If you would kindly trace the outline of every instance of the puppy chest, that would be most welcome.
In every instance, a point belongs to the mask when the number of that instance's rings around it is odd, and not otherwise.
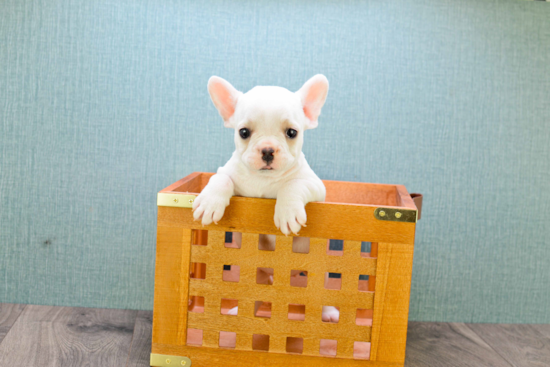
[[[279,190],[281,185],[277,183],[271,182],[265,179],[257,180],[259,179],[238,179],[232,178],[234,183],[235,195],[248,197],[263,198],[275,199]]]

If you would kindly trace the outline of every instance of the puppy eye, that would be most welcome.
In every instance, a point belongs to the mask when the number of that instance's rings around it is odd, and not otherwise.
[[[243,128],[239,130],[239,134],[242,139],[246,139],[251,136],[250,130],[246,128]]]
[[[286,136],[291,139],[295,138],[297,136],[298,132],[294,129],[287,129],[286,132]]]

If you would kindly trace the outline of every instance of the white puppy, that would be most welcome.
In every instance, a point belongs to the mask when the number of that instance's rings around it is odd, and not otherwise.
[[[224,121],[224,126],[235,129],[234,139],[236,148],[230,160],[211,177],[210,181],[193,203],[194,220],[202,220],[203,226],[220,221],[232,195],[276,199],[274,218],[275,226],[287,235],[292,232],[297,234],[307,221],[305,206],[310,201],[325,201],[326,190],[322,182],[309,166],[302,151],[304,131],[317,127],[319,114],[328,94],[328,82],[325,76],[319,74],[311,78],[295,93],[281,87],[269,86],[258,86],[243,94],[224,79],[214,76],[208,81],[208,90],[214,104]],[[323,321],[337,321],[339,316],[338,311],[333,307],[323,307]],[[273,247],[273,236],[264,236],[259,240],[267,247]]]

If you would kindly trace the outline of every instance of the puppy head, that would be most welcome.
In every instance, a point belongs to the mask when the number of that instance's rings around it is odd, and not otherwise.
[[[300,158],[303,142],[303,134],[305,130],[317,127],[319,114],[328,94],[328,81],[325,76],[318,74],[307,81],[295,94],[284,88],[271,86],[258,86],[244,94],[235,89],[230,83],[223,79],[215,76],[211,77],[208,83],[208,90],[212,100],[224,121],[224,126],[235,129],[235,142],[237,155],[249,170],[258,172],[262,174],[272,174],[281,173],[287,170]]]

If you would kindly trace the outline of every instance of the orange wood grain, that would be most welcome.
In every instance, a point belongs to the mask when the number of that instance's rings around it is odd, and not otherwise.
[[[318,303],[316,304],[338,307],[342,307],[350,303],[356,304],[358,308],[369,309],[373,309],[374,305],[374,292],[357,292],[355,293],[331,290],[320,288],[316,291],[305,288],[290,287],[271,285],[248,286],[244,284],[211,280],[190,279],[189,288],[192,295],[197,296],[212,297],[220,294],[220,287],[223,287],[223,298],[238,299],[240,308],[242,302],[247,302],[262,301],[271,302],[275,300],[288,304],[292,303],[299,304]],[[317,309],[313,308],[308,309],[308,313],[315,312],[320,312],[321,308]]]
[[[374,292],[375,292],[376,288],[376,277],[374,274],[373,276],[369,276],[368,289],[369,291]],[[371,245],[371,249],[370,256],[374,258],[378,258],[378,243],[372,241]]]
[[[341,181],[322,180],[327,190],[325,202],[336,203],[361,204],[383,206],[400,206],[412,209],[417,208],[406,199],[410,196],[402,185],[379,184]],[[200,193],[214,173],[195,172],[178,181],[162,190],[160,192],[173,192]]]
[[[191,357],[194,366],[289,366],[403,366],[404,361],[415,229],[415,224],[376,220],[374,210],[378,207],[389,206],[417,210],[404,186],[325,181],[328,202],[307,204],[308,225],[300,231],[300,236],[309,238],[309,253],[292,252],[294,236],[283,236],[273,223],[275,200],[253,198],[233,197],[219,225],[204,226],[193,221],[191,209],[186,208],[158,207],[157,264],[155,279],[155,305],[153,320],[153,353]],[[213,174],[199,173],[192,174],[161,191],[174,193],[199,193]],[[322,306],[334,306],[340,309],[339,323],[324,323],[321,319]],[[269,335],[269,352],[252,350],[253,334]],[[235,348],[220,348],[220,331],[236,333]],[[275,251],[259,250],[260,235],[275,235]],[[321,339],[337,341],[330,348],[336,351],[336,358],[321,357]],[[327,251],[327,239],[345,240],[342,252]],[[234,232],[234,239],[239,239],[242,248],[225,247],[225,232]],[[202,336],[202,347],[186,346],[188,327],[192,336]],[[289,344],[292,351],[303,342],[302,355],[287,352],[287,337],[302,338]],[[257,284],[257,274],[274,275],[272,284]],[[361,256],[361,241],[371,241],[370,256]],[[227,315],[227,310],[238,304],[238,316]],[[301,270],[308,273],[291,287],[291,276],[302,277]],[[368,284],[359,283],[359,274],[369,275]],[[327,284],[340,284],[341,290],[326,289]],[[189,295],[191,295],[195,312],[188,312]],[[341,278],[328,278],[328,272],[341,273]],[[189,279],[190,270],[197,276],[206,279]],[[225,344],[235,334],[223,334]],[[235,280],[237,266],[239,270],[238,282],[222,280]],[[358,360],[359,356],[368,357],[372,360]],[[231,270],[224,270],[224,265],[232,265]],[[259,274],[258,267],[267,269]]]
[[[275,251],[261,251],[257,250],[257,241],[255,250],[248,252],[246,248],[238,249],[233,249],[224,247],[216,249],[211,246],[192,246],[192,258],[193,262],[219,264],[226,265],[237,264],[241,266],[246,266],[250,271],[255,272],[257,267],[267,267],[275,269],[289,269],[296,270],[315,269],[327,269],[331,272],[340,273],[375,275],[377,258],[361,257],[360,252],[360,241],[350,241],[358,244],[352,252],[345,251],[343,256],[326,256],[319,257],[307,256],[289,251],[285,252],[279,249]],[[357,283],[358,279],[345,277],[346,282],[352,280],[354,284],[353,290],[357,291]],[[278,283],[279,274],[273,279]],[[243,273],[243,269],[241,269],[241,277]],[[256,237],[259,235],[251,234]]]
[[[192,246],[191,261],[207,264],[206,279],[190,279],[190,290],[193,295],[200,295],[206,299],[203,313],[190,313],[188,327],[213,332],[222,328],[240,333],[253,333],[270,335],[276,339],[286,336],[303,337],[305,353],[318,352],[317,344],[321,338],[338,339],[343,344],[353,345],[353,341],[370,341],[370,328],[356,324],[355,317],[357,308],[373,308],[372,293],[358,291],[358,274],[362,272],[375,274],[375,259],[361,257],[361,243],[357,241],[346,241],[344,256],[328,256],[324,247],[326,239],[310,239],[310,254],[293,253],[291,237],[276,236],[276,251],[259,251],[259,234],[243,233],[241,249],[237,249],[225,247],[225,231],[209,231],[208,246]],[[324,277],[328,271],[340,270],[345,281],[341,291],[328,290],[324,288]],[[343,315],[338,324],[322,323],[321,314],[323,304],[341,307]],[[269,266],[276,270],[273,285],[256,284],[255,277],[257,266]],[[308,288],[290,287],[290,274],[293,269],[308,269]],[[271,319],[255,317],[251,305],[257,301],[271,302],[272,306]],[[239,315],[221,315],[220,306],[222,298],[239,300]],[[240,266],[240,282],[222,281],[223,265]],[[289,307],[293,304],[302,304],[305,308],[305,321],[289,320]],[[355,263],[359,266],[344,267],[349,263]]]
[[[307,221],[307,227],[301,229],[300,236],[377,242],[398,243],[414,243],[415,223],[383,221],[377,220],[374,216],[375,206],[324,203],[313,202],[306,205]],[[233,197],[227,207],[223,218],[216,224],[205,226],[193,220],[192,212],[189,208],[158,207],[158,225],[170,227],[172,226],[196,229],[244,232],[263,234],[283,235],[273,222],[275,199],[266,199]]]
[[[164,189],[159,192],[183,192],[198,193],[205,187],[201,185],[202,180],[204,179],[205,173],[199,172],[195,172],[170,185]]]
[[[397,193],[395,185],[372,184],[353,182],[334,181],[324,180],[323,182],[327,191],[325,202],[340,203],[363,204],[372,205],[397,206]]]
[[[371,348],[371,360],[404,364],[408,321],[410,289],[413,259],[413,247],[403,244],[378,243],[378,262],[373,320]]]
[[[182,228],[159,226],[157,230],[157,250],[155,276],[155,287],[153,321],[153,342],[179,345],[184,345],[186,340],[188,298],[189,294],[188,281],[191,240],[191,230]]]
[[[413,199],[407,191],[405,187],[401,185],[396,185],[397,195],[397,205],[405,208],[413,210],[417,210],[417,208],[415,204]]]
[[[276,349],[281,352],[277,353],[254,351],[248,351],[229,349],[217,349],[188,346],[165,345],[156,343],[152,343],[152,352],[159,354],[188,356],[192,361],[193,367],[211,367],[215,366],[234,367],[287,367],[292,366],[335,367],[402,367],[404,364],[375,361],[359,360],[344,358],[286,354],[285,350],[286,346],[286,339],[278,341],[270,339],[270,351],[272,350],[272,346],[277,345]]]
[[[188,328],[199,329],[206,331],[218,332],[222,330],[240,333],[259,334],[266,334],[274,337],[281,336],[291,336],[293,337],[335,339],[341,341],[347,340],[353,343],[355,341],[362,341],[367,342],[371,341],[371,327],[367,326],[359,326],[355,324],[355,314],[351,315],[353,318],[352,322],[340,322],[336,324],[321,322],[320,319],[315,320],[307,316],[307,310],[305,321],[287,320],[285,311],[281,320],[271,318],[269,319],[258,317],[242,315],[237,316],[223,315],[216,313],[189,313],[188,318]]]

